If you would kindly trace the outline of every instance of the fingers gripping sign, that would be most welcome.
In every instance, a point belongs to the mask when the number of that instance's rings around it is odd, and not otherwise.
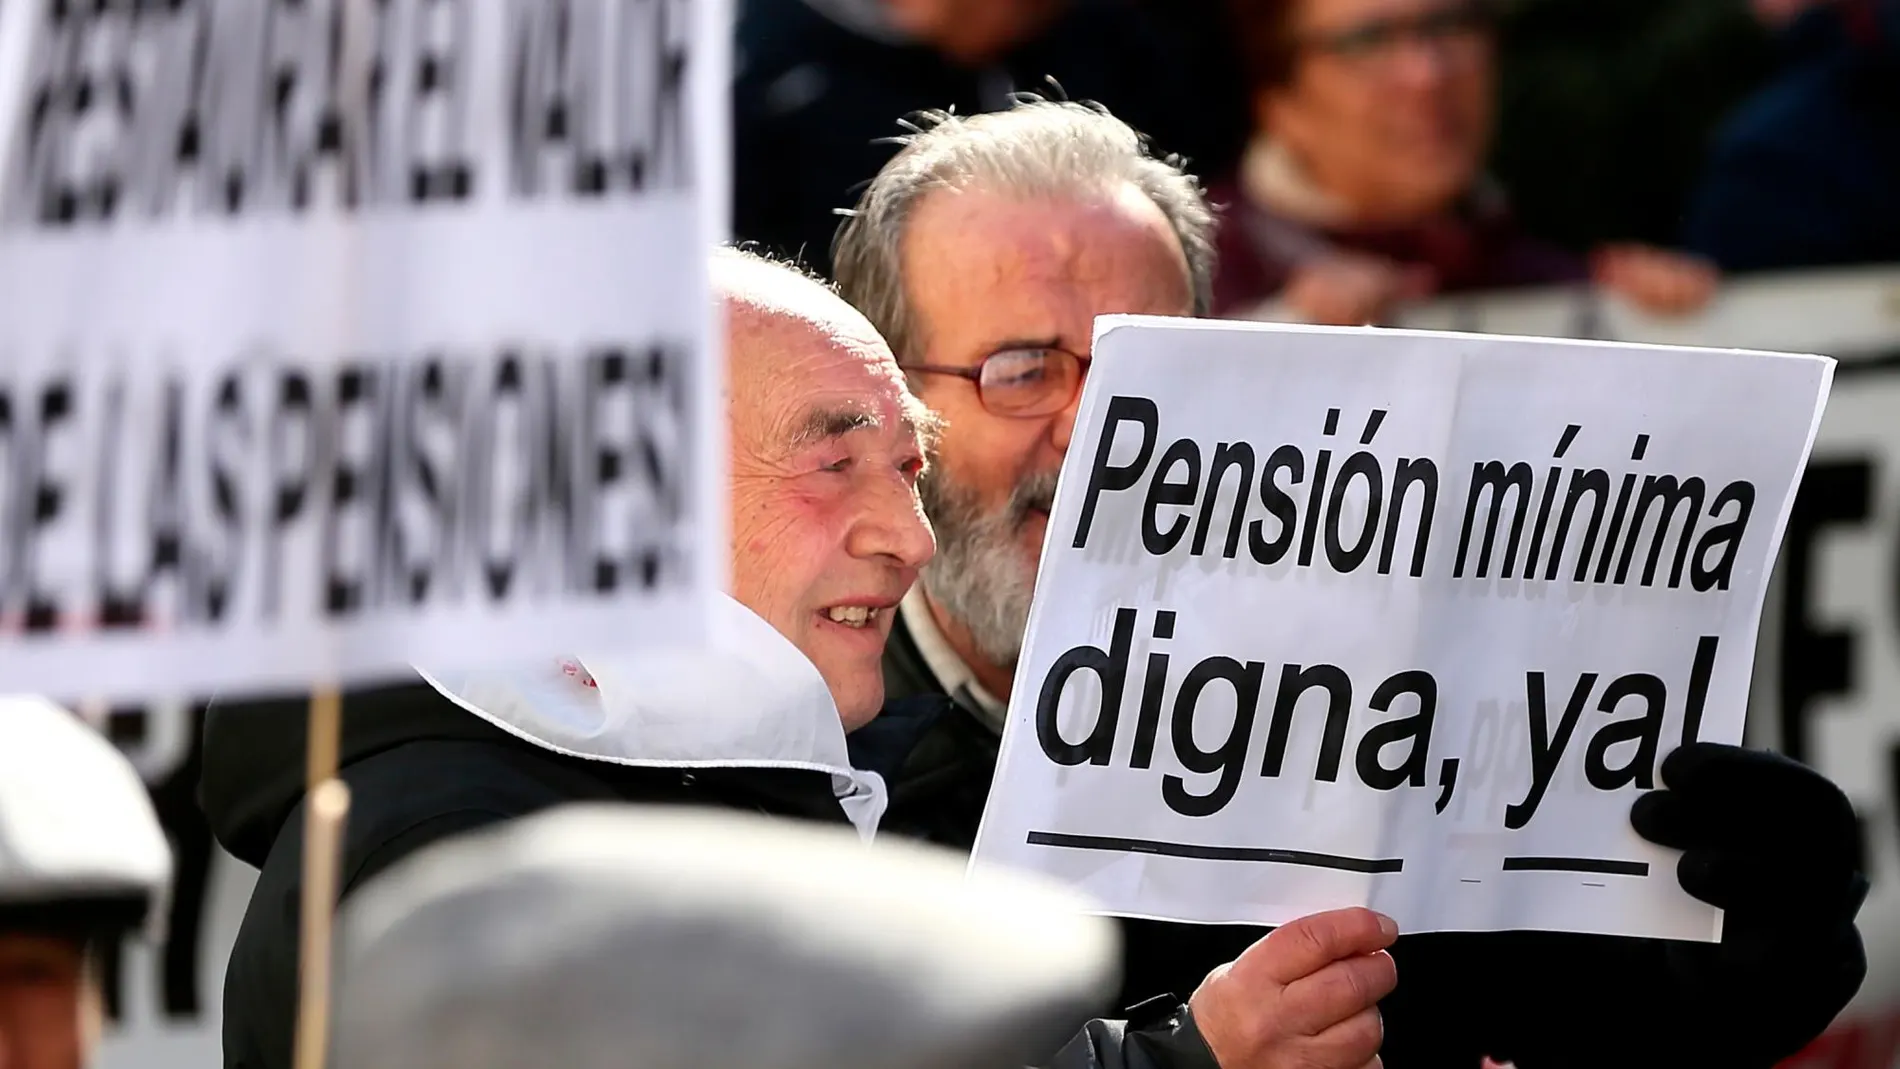
[[[1386,951],[1399,933],[1395,921],[1381,914],[1358,907],[1309,915],[1284,925],[1257,942],[1234,961],[1213,971],[1189,1001],[1202,1035],[1222,1069],[1360,1069],[1375,1064],[1384,1033],[1376,1004],[1397,986],[1395,965]]]

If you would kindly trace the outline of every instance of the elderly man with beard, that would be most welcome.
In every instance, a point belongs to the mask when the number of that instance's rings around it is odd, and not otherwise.
[[[990,787],[1055,483],[1072,436],[1096,316],[1117,313],[1204,315],[1210,305],[1213,218],[1194,181],[1170,161],[1151,157],[1135,131],[1096,107],[1028,100],[1010,111],[965,118],[931,114],[867,189],[836,239],[833,259],[841,291],[886,337],[921,399],[947,419],[934,470],[920,487],[940,548],[901,607],[883,664],[889,697],[942,693],[953,701],[930,715],[889,716],[852,739],[856,765],[886,770],[893,794],[885,830],[968,849]],[[1553,933],[1444,934],[1403,937],[1394,946],[1400,985],[1382,1004],[1389,1065],[1477,1066],[1485,1056],[1541,1066],[1656,1064],[1769,1066],[1820,1032],[1857,989],[1866,965],[1853,920],[1865,891],[1851,806],[1824,777],[1779,756],[1706,743],[1680,748],[1661,765],[1666,788],[1640,797],[1630,819],[1644,837],[1685,851],[1678,874],[1685,891],[1727,910],[1723,941],[1710,946]],[[1259,934],[1258,929],[1128,922],[1124,1003],[1186,989]]]

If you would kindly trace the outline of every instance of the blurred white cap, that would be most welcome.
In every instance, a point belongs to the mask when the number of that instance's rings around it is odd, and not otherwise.
[[[1118,976],[1119,934],[1111,920],[1088,914],[1089,900],[1037,877],[988,872],[967,876],[962,855],[905,842],[866,847],[849,830],[720,811],[592,805],[563,808],[425,850],[370,881],[345,906],[333,1065],[355,1069],[625,1069],[980,1069],[1021,1066],[1052,1053],[1112,994]]]
[[[66,709],[36,696],[0,696],[0,917],[122,916],[130,926],[142,922],[158,935],[172,878],[172,855],[146,789],[131,763],[103,736]]]

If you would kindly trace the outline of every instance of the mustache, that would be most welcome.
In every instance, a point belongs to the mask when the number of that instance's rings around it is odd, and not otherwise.
[[[1013,528],[1019,528],[1026,524],[1032,512],[1051,513],[1058,479],[1058,471],[1046,471],[1030,476],[1015,487],[1009,500],[1006,514]]]

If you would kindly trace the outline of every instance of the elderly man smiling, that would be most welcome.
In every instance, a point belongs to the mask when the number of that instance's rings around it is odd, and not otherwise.
[[[573,802],[681,803],[855,824],[868,835],[882,810],[882,782],[850,769],[842,732],[875,718],[885,699],[880,659],[899,604],[936,547],[916,490],[936,420],[910,393],[890,350],[866,320],[819,283],[789,268],[731,251],[715,258],[714,277],[729,323],[733,595],[718,648],[449,675],[425,673],[426,684],[358,694],[346,701],[341,773],[354,796],[341,869],[345,897],[395,861],[448,836]],[[1377,1049],[1379,1024],[1369,1005],[1391,987],[1391,923],[1364,909],[1310,917],[1251,949],[1206,983],[1192,1004],[1142,1029],[1092,1022],[1052,1064],[1077,1068],[1363,1066]],[[287,1067],[293,1034],[302,820],[301,703],[270,709],[213,708],[207,722],[202,796],[220,842],[262,871],[228,968],[225,995],[225,1063],[235,1067]]]
[[[876,716],[885,698],[880,661],[897,606],[936,547],[916,492],[927,445],[934,440],[938,420],[910,393],[888,348],[870,324],[817,283],[785,267],[736,253],[721,253],[716,272],[728,306],[733,594],[810,657],[828,682],[848,731]]]
[[[915,493],[935,419],[908,393],[888,349],[863,319],[819,284],[787,269],[730,251],[716,255],[712,275],[728,312],[733,564],[726,623],[741,645],[632,673],[624,662],[583,658],[452,677],[434,672],[412,685],[352,694],[346,699],[340,773],[354,795],[341,873],[345,897],[389,864],[441,838],[573,801],[699,804],[859,825],[867,834],[882,807],[881,786],[849,775],[842,730],[869,721],[884,702],[879,660],[895,606],[935,547]],[[213,707],[206,720],[202,797],[219,841],[262,871],[230,962],[225,993],[225,1063],[231,1067],[289,1067],[291,1057],[303,801],[302,723],[298,702],[267,707]],[[701,758],[744,767],[686,767]]]

